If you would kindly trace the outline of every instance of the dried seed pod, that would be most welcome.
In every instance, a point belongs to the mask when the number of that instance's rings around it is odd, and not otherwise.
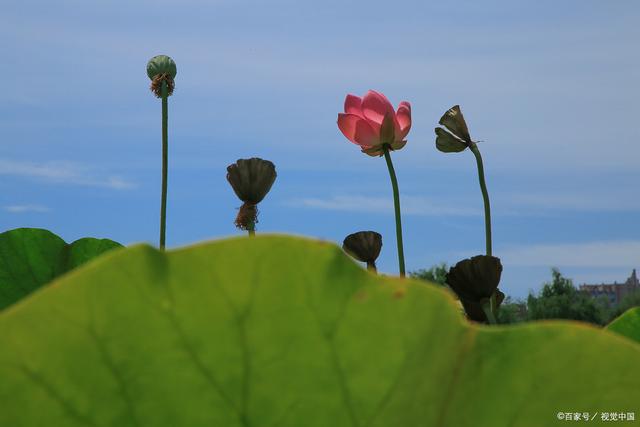
[[[495,302],[498,307],[502,301],[505,295],[498,288],[502,270],[502,266],[499,258],[485,255],[479,255],[468,259],[464,259],[451,268],[446,277],[446,282],[449,286],[458,296],[469,318],[474,321],[485,322],[488,320],[483,307],[495,293],[496,297]]]
[[[262,201],[271,188],[277,176],[275,166],[272,162],[258,158],[252,158],[248,159],[239,159],[234,164],[227,166],[227,179],[237,196],[243,203],[240,209],[235,223],[238,228],[248,230],[252,230],[254,225],[257,221],[258,210],[256,205]]]
[[[451,268],[447,275],[446,282],[454,291],[462,301],[477,302],[490,298],[497,289],[500,279],[502,270],[502,266],[499,258],[485,255],[479,255],[468,259],[464,259]]]
[[[487,316],[482,306],[487,303],[487,298],[478,302],[474,302],[465,300],[461,300],[463,307],[468,318],[473,321],[486,323],[488,320]],[[505,297],[505,294],[498,289],[496,289],[495,294],[495,298],[496,308],[499,308]]]
[[[375,270],[375,262],[381,252],[382,244],[382,235],[374,231],[361,231],[348,235],[343,242],[343,249],[354,258],[362,262],[367,263],[368,267]]]

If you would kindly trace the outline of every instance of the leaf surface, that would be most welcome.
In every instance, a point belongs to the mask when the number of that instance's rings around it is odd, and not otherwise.
[[[335,245],[297,238],[263,235],[208,243],[165,253],[144,245],[113,252],[68,274],[23,302],[0,313],[0,402],[0,425],[19,426],[276,426],[307,427],[424,426],[457,427],[566,425],[555,417],[558,412],[637,411],[640,398],[640,346],[618,335],[576,322],[541,322],[509,327],[476,326],[463,320],[450,292],[418,281],[375,276],[360,268]]]
[[[638,342],[640,342],[640,307],[634,307],[625,312],[606,326],[606,329],[618,333]]]
[[[0,234],[0,310],[4,309],[62,274],[75,268],[109,250],[123,246],[109,239],[83,238],[69,244],[53,233],[47,230],[34,228],[18,228]]]

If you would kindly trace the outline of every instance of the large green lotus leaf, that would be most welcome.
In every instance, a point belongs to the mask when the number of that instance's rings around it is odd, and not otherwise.
[[[567,423],[556,419],[558,412],[637,411],[640,407],[640,346],[624,337],[579,323],[563,322],[530,323],[514,327],[487,327],[464,322],[449,292],[417,281],[375,276],[358,267],[335,245],[289,237],[261,236],[209,243],[166,253],[142,245],[114,252],[76,270],[0,314],[0,394],[2,426],[225,426],[357,427],[374,426],[475,426],[546,426]]]
[[[640,307],[635,307],[626,311],[622,315],[615,319],[606,327],[607,329],[625,336],[634,340],[640,343]]]
[[[111,249],[123,246],[113,241],[108,239],[83,238],[68,244],[58,236],[47,230],[34,228],[20,228],[0,233],[0,310],[16,302],[25,296],[64,273]]]

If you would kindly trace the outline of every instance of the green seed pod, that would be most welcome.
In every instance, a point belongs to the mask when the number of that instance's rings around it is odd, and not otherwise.
[[[343,249],[350,255],[357,260],[369,264],[374,264],[380,253],[382,246],[382,235],[374,231],[361,231],[348,235],[343,242]]]
[[[177,68],[175,62],[169,57],[165,55],[158,55],[150,59],[147,65],[147,75],[152,80],[151,87],[151,91],[158,97],[162,97],[162,83],[166,81],[167,87],[167,96],[172,95],[175,86],[174,79],[177,73]]]
[[[157,55],[150,59],[147,65],[147,74],[150,79],[153,79],[156,75],[167,74],[173,79],[174,79],[177,73],[176,63],[168,56],[164,55]]]

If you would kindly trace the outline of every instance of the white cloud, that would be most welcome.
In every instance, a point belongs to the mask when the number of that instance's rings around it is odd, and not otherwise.
[[[628,188],[604,189],[605,188],[595,189],[588,188],[579,190],[567,189],[563,191],[552,191],[541,193],[496,193],[494,205],[499,213],[506,214],[542,214],[552,212],[565,211],[596,212],[633,212],[640,211],[640,200],[635,193],[635,188],[628,186]]]
[[[134,188],[135,184],[124,179],[118,176],[98,176],[87,168],[74,163],[64,162],[35,163],[31,162],[19,162],[0,159],[0,175],[10,175],[38,179],[49,183],[78,185],[82,186],[99,187],[121,190]]]
[[[592,267],[631,267],[640,265],[640,241],[627,240],[629,241],[600,241],[581,243],[544,244],[506,248],[495,252],[501,259],[504,265],[525,266]]]
[[[286,204],[293,207],[352,212],[359,212],[389,214],[393,214],[394,210],[393,202],[390,197],[374,197],[351,195],[333,196],[329,198],[306,198],[291,200]],[[430,216],[443,216],[447,215],[460,216],[472,216],[481,215],[481,210],[462,207],[447,206],[424,197],[412,196],[401,196],[401,209],[403,214],[407,215]]]
[[[49,208],[44,206],[38,205],[10,205],[8,206],[4,206],[4,210],[11,213],[28,213],[26,212],[43,213],[51,211]]]

